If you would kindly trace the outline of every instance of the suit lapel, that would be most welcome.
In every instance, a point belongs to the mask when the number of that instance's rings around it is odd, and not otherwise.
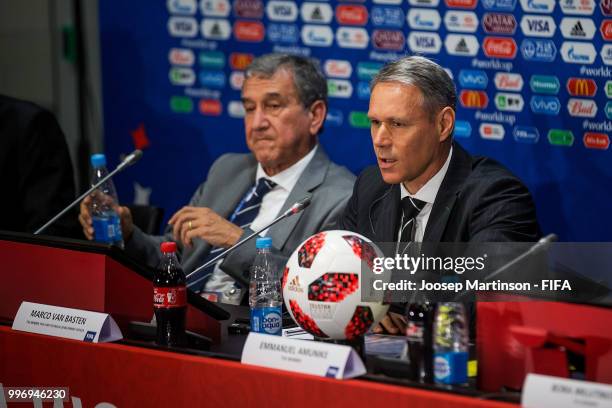
[[[397,238],[397,233],[399,225],[399,219],[398,219],[400,200],[400,189],[399,185],[388,185],[387,189],[383,191],[379,198],[372,202],[369,211],[369,228],[371,229],[375,239],[374,240],[378,242],[395,242]]]
[[[324,181],[330,162],[321,145],[319,145],[315,154],[310,162],[304,170],[283,205],[279,214],[281,214],[290,208],[296,202],[306,197],[312,198],[312,191],[320,185]],[[289,217],[271,228],[268,235],[271,236],[275,247],[282,248],[291,233],[301,218],[309,209],[307,209]]]
[[[451,212],[465,180],[469,175],[471,171],[471,159],[468,153],[462,147],[453,142],[453,154],[447,172],[438,192],[429,218],[423,239],[424,242],[440,242],[446,227]]]
[[[218,191],[214,207],[210,207],[221,216],[228,219],[247,192],[254,184],[256,175],[257,163],[253,156],[250,156],[251,159],[246,167],[234,177],[234,180],[228,180],[228,188],[224,188]]]

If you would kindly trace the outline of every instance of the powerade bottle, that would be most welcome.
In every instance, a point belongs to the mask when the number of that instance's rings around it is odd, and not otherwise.
[[[435,382],[445,384],[462,384],[467,383],[468,379],[467,371],[468,361],[468,355],[469,327],[466,316],[465,310],[463,304],[454,302],[439,303],[435,314],[433,331],[434,367],[434,378]]]
[[[176,243],[172,242],[163,242],[161,246],[162,258],[158,266],[155,271],[153,283],[154,291],[153,295],[155,318],[157,326],[157,330],[156,343],[160,345],[169,345],[171,346],[184,344],[185,338],[186,313],[187,309],[186,280],[185,274],[179,263],[176,254]]]
[[[123,248],[123,240],[120,219],[114,208],[118,203],[115,186],[110,178],[92,193],[91,211],[94,231],[94,237],[95,241],[110,244],[114,244]],[[91,162],[93,169],[92,186],[98,183],[104,177],[109,173],[106,167],[106,159],[104,154],[95,154],[91,156]]]
[[[259,333],[275,335],[281,335],[282,329],[281,286],[280,280],[276,273],[270,256],[270,252],[272,245],[272,239],[269,237],[261,237],[256,239],[256,256],[251,269],[249,295],[249,303],[251,310],[251,331]]]

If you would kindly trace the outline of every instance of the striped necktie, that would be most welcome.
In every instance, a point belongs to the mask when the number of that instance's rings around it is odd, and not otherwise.
[[[265,178],[260,178],[255,186],[250,189],[231,215],[229,221],[243,229],[248,228],[258,215],[262,202],[263,197],[277,185],[277,184],[270,180]],[[197,292],[201,292],[205,286],[206,280],[213,274],[217,262],[201,270],[197,273],[189,278],[187,285],[189,288]],[[204,264],[216,256],[226,248],[221,247],[212,247],[207,257],[201,264]]]
[[[399,242],[410,242],[414,241],[415,226],[416,218],[426,205],[426,202],[406,195],[401,201],[402,213],[402,224],[400,227]]]

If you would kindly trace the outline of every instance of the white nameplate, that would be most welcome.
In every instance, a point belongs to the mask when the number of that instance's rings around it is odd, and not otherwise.
[[[12,328],[16,330],[90,342],[109,342],[122,339],[121,331],[111,316],[107,314],[62,307],[26,302],[22,302],[14,320]]]
[[[242,354],[241,363],[283,370],[339,379],[352,378],[366,373],[364,365],[357,353],[349,346],[339,345],[321,342],[294,339],[256,333],[249,333]]]
[[[524,383],[521,401],[522,406],[528,408],[571,408],[576,407],[603,408],[612,406],[612,386],[605,384],[534,374],[529,374]]]

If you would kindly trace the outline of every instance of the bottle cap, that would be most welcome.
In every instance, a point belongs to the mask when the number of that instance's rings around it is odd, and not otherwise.
[[[103,167],[101,166],[106,166],[106,159],[104,154],[93,154],[91,157],[91,163],[94,168]]]
[[[256,239],[256,247],[257,249],[266,248],[271,248],[272,246],[272,239],[269,237],[260,237]]]
[[[162,242],[160,248],[161,246],[161,252],[164,253],[171,253],[176,252],[177,247],[175,242]]]

